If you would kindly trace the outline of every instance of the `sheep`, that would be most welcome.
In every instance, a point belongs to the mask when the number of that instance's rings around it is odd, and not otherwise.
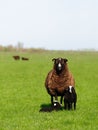
[[[17,56],[13,56],[13,57],[15,60],[19,60],[20,58],[20,56],[16,55]]]
[[[75,91],[74,87],[70,86],[65,90],[64,99],[64,108],[69,110],[72,109],[72,104],[74,104],[74,111],[76,109],[77,95]]]
[[[55,110],[57,111],[62,110],[62,106],[57,102],[53,102],[53,104],[52,105],[48,107],[49,106],[45,107],[42,107],[39,112],[51,112]]]
[[[60,102],[62,105],[62,101],[64,94],[66,88],[67,90],[68,86],[75,86],[75,81],[73,77],[73,76],[69,70],[68,67],[67,62],[69,61],[65,58],[53,58],[52,60],[54,63],[53,68],[47,75],[45,81],[45,86],[48,93],[51,97],[51,102],[53,105],[53,97],[55,97],[55,100],[58,101],[58,96],[61,96]]]
[[[30,60],[28,58],[24,57],[20,58],[23,60]]]

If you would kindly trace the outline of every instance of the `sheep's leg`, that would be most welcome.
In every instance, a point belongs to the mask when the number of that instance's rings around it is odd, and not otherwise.
[[[53,96],[51,96],[51,104],[53,104]]]
[[[63,96],[61,96],[60,102],[62,105]]]

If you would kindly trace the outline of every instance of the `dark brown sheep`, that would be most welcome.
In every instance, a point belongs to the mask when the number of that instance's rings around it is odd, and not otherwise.
[[[20,58],[20,56],[16,55],[17,56],[13,56],[13,57],[15,60],[19,60]]]
[[[53,68],[48,74],[45,81],[45,86],[47,90],[48,94],[49,93],[51,97],[51,102],[53,105],[53,97],[55,97],[55,100],[59,101],[58,100],[58,96],[62,96],[61,97],[60,103],[62,104],[62,99],[64,95],[65,90],[70,86],[74,86],[73,87],[75,86],[75,81],[72,74],[71,73],[68,68],[67,61],[69,60],[61,58],[54,59],[56,58],[52,59],[53,62],[54,60],[54,64]]]

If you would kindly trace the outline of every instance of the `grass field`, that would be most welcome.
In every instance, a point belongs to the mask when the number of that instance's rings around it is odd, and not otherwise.
[[[47,52],[24,53],[4,52],[0,52],[0,130],[98,130],[98,52],[75,52],[67,51],[69,52],[59,51],[49,51]],[[69,60],[68,63],[69,67],[73,74],[75,78],[76,82],[76,90],[78,97],[77,105],[77,109],[74,111],[69,111],[65,110],[56,112],[57,111],[55,111],[51,113],[39,113],[40,107],[42,104],[46,104],[46,105],[50,103],[50,96],[48,95],[44,85],[45,78],[49,70],[52,68],[53,64],[51,60],[51,59],[55,57],[65,57]],[[31,59],[28,61],[15,61],[12,57],[12,55],[16,55],[17,54],[21,56],[29,57]]]

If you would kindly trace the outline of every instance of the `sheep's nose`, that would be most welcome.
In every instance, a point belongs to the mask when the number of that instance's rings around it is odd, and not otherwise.
[[[58,69],[61,70],[62,66],[60,62],[58,65]]]
[[[59,62],[58,67],[61,67],[61,63],[60,64]]]

